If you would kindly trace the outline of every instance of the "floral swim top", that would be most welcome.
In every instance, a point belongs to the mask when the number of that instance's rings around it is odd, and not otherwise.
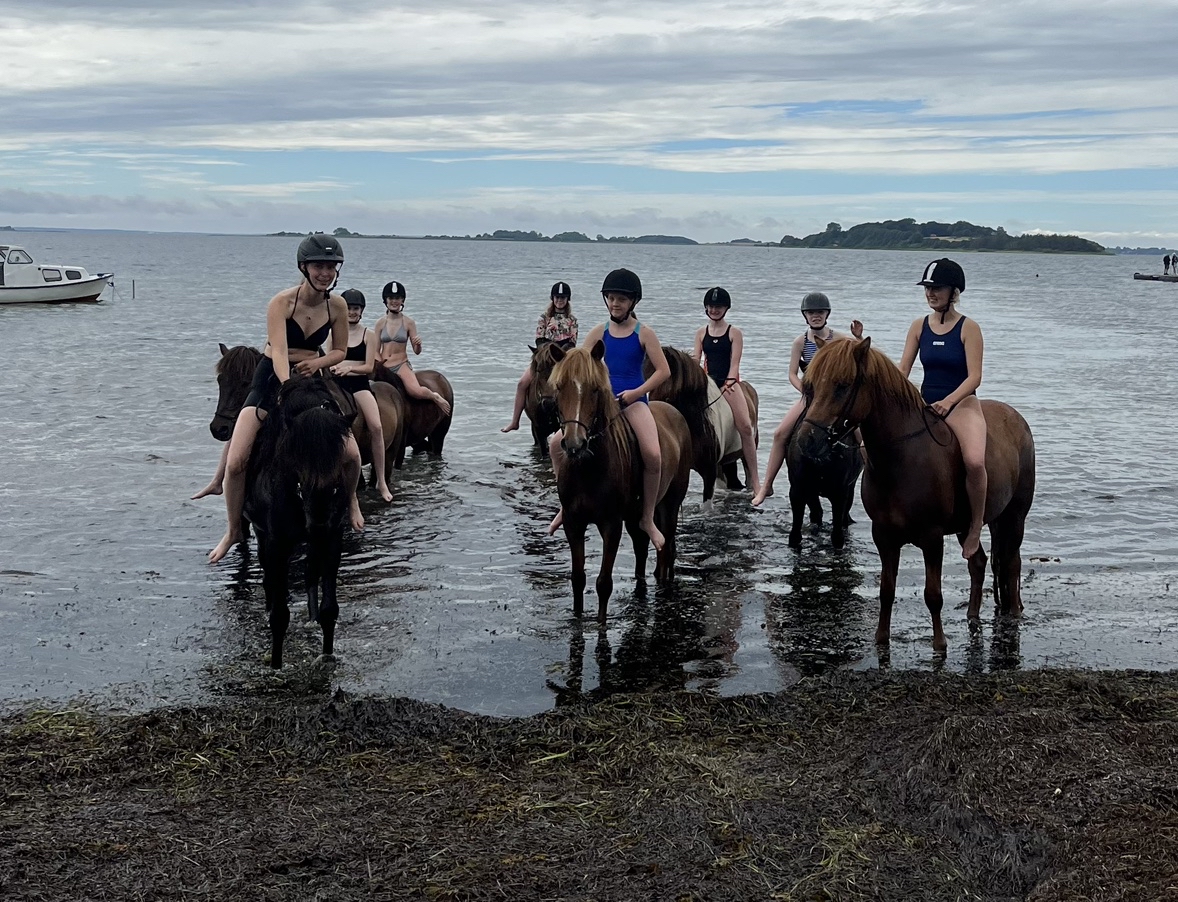
[[[578,336],[578,324],[575,315],[564,313],[556,313],[551,317],[541,314],[537,324],[536,333],[536,339],[544,339],[554,342],[566,342],[571,341],[575,346]]]

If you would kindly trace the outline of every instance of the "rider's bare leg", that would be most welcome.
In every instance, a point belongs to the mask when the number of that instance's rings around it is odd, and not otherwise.
[[[407,393],[411,396],[420,400],[427,400],[437,404],[444,414],[449,415],[451,411],[450,403],[439,393],[421,385],[411,367],[405,365],[397,374],[401,379]]]
[[[512,419],[507,426],[502,427],[500,431],[504,433],[517,430],[520,425],[520,418],[525,406],[526,396],[527,391],[533,379],[533,373],[530,365],[524,372],[517,384],[515,395]]]
[[[559,469],[563,462],[563,455],[559,453],[562,434],[558,430],[549,437],[549,458],[552,462],[554,472],[559,480],[560,473]],[[547,528],[547,535],[553,535],[563,525],[563,507],[561,507]]]
[[[803,399],[798,399],[790,409],[774,432],[769,459],[760,490],[750,502],[757,507],[773,494],[773,483],[784,463],[789,437],[805,407]]]
[[[730,390],[725,392],[724,396],[732,410],[735,425],[741,438],[742,455],[750,488],[755,496],[760,492],[760,486],[754,432],[744,391],[738,383]]]
[[[227,520],[227,531],[215,548],[209,552],[208,559],[210,563],[215,563],[222,559],[233,546],[243,541],[245,537],[241,533],[245,488],[245,474],[253,444],[266,413],[256,407],[250,406],[242,409],[237,418],[228,448],[224,485],[224,492]]]
[[[349,431],[345,444],[345,469],[351,489],[350,494],[350,522],[353,529],[358,532],[364,530],[364,519],[359,506],[356,490],[358,486],[361,468],[361,459],[358,446],[353,435]]]
[[[227,461],[229,452],[229,443],[227,440],[223,445],[215,475],[207,486],[191,496],[191,500],[196,500],[204,497],[208,495],[217,495],[222,494]]]
[[[969,396],[958,404],[946,419],[958,439],[965,467],[966,491],[970,506],[971,522],[965,538],[962,543],[962,556],[967,559],[972,557],[980,547],[988,480],[985,465],[985,456],[987,435],[984,417],[977,396]]]
[[[386,479],[385,442],[378,404],[372,391],[360,391],[353,396],[365,418],[371,441],[371,457],[373,471],[377,478],[378,490],[385,502],[391,502],[393,497]]]
[[[637,402],[624,407],[623,412],[636,435],[643,464],[643,510],[639,525],[648,535],[657,552],[661,551],[665,543],[665,538],[654,522],[654,511],[658,501],[661,478],[661,453],[656,422],[648,404]]]

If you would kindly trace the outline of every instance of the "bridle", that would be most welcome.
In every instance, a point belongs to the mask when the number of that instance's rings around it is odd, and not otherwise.
[[[576,418],[567,419],[559,415],[559,405],[557,420],[562,431],[567,424],[572,424],[580,427],[586,434],[585,442],[577,456],[591,456],[593,452],[591,446],[594,441],[604,435],[614,421],[623,415],[624,407],[611,417],[606,418],[600,413],[600,404],[598,410],[594,417],[593,422],[601,422],[600,426],[596,428]]]

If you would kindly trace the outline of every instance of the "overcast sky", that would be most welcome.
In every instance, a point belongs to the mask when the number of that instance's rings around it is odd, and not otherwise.
[[[0,225],[234,232],[347,228],[367,233],[464,235],[500,228],[613,235],[682,234],[702,241],[769,240],[885,218],[964,220],[1014,231],[1054,231],[1084,235],[1107,245],[1178,246],[1178,9],[1173,2],[849,0],[786,4],[679,0],[357,2],[335,6],[269,0],[0,2]]]

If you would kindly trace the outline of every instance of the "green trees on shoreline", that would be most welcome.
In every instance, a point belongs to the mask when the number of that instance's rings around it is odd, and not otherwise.
[[[1106,249],[1095,242],[1072,235],[1040,234],[1010,235],[1001,227],[995,229],[961,221],[954,223],[931,222],[918,223],[912,218],[859,224],[845,231],[838,222],[830,222],[824,231],[801,238],[785,235],[780,242],[781,247],[825,247],[875,249],[913,249],[1021,251],[1104,254]]]

